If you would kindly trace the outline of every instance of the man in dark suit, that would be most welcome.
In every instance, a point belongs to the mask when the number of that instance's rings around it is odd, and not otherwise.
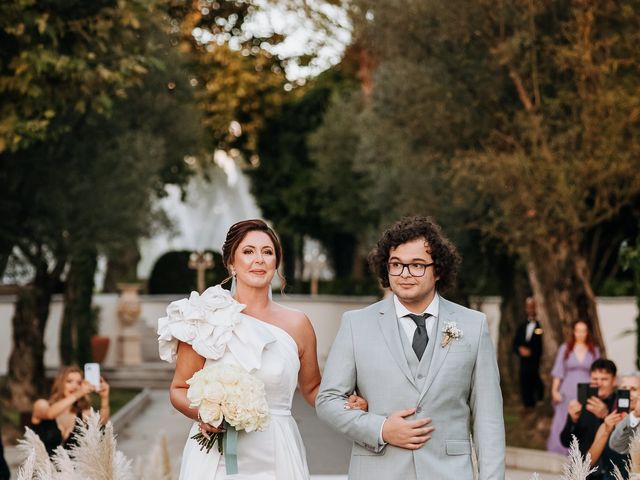
[[[520,360],[520,367],[519,378],[521,397],[525,413],[530,412],[535,406],[537,401],[543,398],[544,393],[543,386],[539,372],[540,362],[543,347],[542,340],[543,331],[540,324],[537,320],[535,300],[531,297],[527,297],[525,304],[525,308],[527,316],[526,321],[520,324],[513,341],[513,350]]]

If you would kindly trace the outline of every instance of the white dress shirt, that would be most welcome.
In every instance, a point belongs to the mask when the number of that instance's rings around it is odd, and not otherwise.
[[[417,326],[414,320],[407,316],[407,315],[416,313],[410,311],[403,305],[394,293],[393,299],[397,318],[402,332],[403,330],[411,344]],[[429,313],[430,315],[425,321],[425,325],[428,336],[431,338],[433,329],[436,323],[439,311],[439,295],[436,293],[432,301],[422,313]]]
[[[527,342],[531,340],[533,334],[536,326],[536,320],[534,319],[529,319],[526,328],[526,333],[525,338]]]
[[[629,424],[631,428],[636,428],[640,422],[640,420],[639,418],[635,416],[634,412],[630,412],[629,415]]]

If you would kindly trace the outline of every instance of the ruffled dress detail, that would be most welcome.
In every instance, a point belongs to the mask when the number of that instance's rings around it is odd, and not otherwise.
[[[194,291],[188,298],[172,302],[167,308],[167,316],[158,319],[158,338],[160,359],[174,363],[179,341],[190,344],[196,352],[206,358],[206,365],[220,363],[238,365],[259,378],[264,382],[267,401],[270,409],[270,423],[263,432],[239,432],[238,443],[238,474],[227,477],[223,458],[214,447],[209,453],[200,450],[200,446],[190,437],[198,433],[198,424],[194,423],[187,439],[182,458],[180,480],[193,480],[204,478],[216,480],[228,479],[239,480],[304,480],[309,478],[305,452],[296,422],[291,415],[290,409],[300,367],[297,345],[291,336],[282,329],[242,313],[245,306],[237,302],[228,291],[218,285],[208,289],[200,295]]]

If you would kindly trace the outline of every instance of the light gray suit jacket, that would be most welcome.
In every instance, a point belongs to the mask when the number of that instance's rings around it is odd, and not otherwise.
[[[609,439],[609,447],[620,454],[628,454],[631,441],[633,437],[634,431],[638,429],[639,425],[634,428],[630,427],[630,418],[628,414],[621,422],[617,424]]]
[[[328,358],[316,404],[319,417],[353,440],[349,476],[350,480],[411,480],[415,479],[460,480],[473,479],[470,436],[477,453],[480,480],[504,480],[505,440],[501,393],[496,359],[485,315],[441,298],[438,321],[430,339],[431,355],[426,353],[416,369],[412,370],[399,328],[392,297],[360,310],[346,312]],[[379,443],[381,428],[386,416],[393,412],[417,406],[416,415],[408,419],[432,417],[432,438],[420,449],[413,451]],[[344,401],[354,390],[367,399],[370,411],[344,410]],[[450,341],[446,347],[441,347],[443,326],[447,322],[456,322],[463,335],[461,339]]]

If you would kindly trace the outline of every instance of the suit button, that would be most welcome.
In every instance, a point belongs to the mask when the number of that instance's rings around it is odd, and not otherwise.
[[[417,378],[419,379],[423,379],[424,377],[424,375],[422,374],[418,374]]]
[[[422,411],[422,407],[418,406],[416,409],[416,413],[421,413]]]

